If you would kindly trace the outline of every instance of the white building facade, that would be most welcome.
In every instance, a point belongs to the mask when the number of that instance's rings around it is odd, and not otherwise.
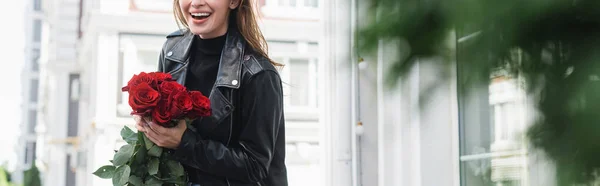
[[[21,73],[21,89],[23,94],[21,103],[21,119],[19,140],[16,146],[17,160],[15,172],[13,178],[17,183],[21,183],[23,176],[22,172],[30,168],[33,162],[37,157],[38,138],[35,129],[38,124],[38,112],[40,107],[39,102],[40,76],[40,64],[42,53],[45,23],[46,21],[43,15],[42,1],[38,0],[32,0],[25,3],[24,17],[23,18],[24,23],[25,39],[24,64]]]
[[[39,61],[39,90],[35,90],[39,100],[36,106],[38,110],[36,115],[37,121],[33,129],[36,136],[36,144],[33,148],[37,155],[36,164],[41,172],[42,185],[58,185],[75,186],[77,174],[72,168],[76,160],[78,144],[77,137],[79,133],[79,69],[76,64],[76,47],[78,36],[79,0],[34,0],[33,9],[40,9],[44,12],[38,16],[43,21],[41,43],[37,46],[41,47],[41,57]]]

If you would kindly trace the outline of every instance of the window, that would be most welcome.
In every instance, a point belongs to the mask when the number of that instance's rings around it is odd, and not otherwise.
[[[68,125],[67,130],[67,136],[71,137],[76,136],[78,135],[79,109],[79,98],[78,100],[80,88],[79,87],[79,74],[70,74],[69,79],[69,98],[67,102],[66,103],[68,107],[68,114],[67,121]]]
[[[304,0],[304,5],[305,7],[309,7],[318,8],[318,0]]]
[[[28,113],[28,121],[27,132],[30,134],[35,134],[35,128],[37,124],[37,111],[35,110],[29,110]]]
[[[25,154],[24,163],[28,165],[30,165],[36,158],[36,142],[27,142],[26,145],[25,150]]]
[[[33,79],[29,82],[31,82],[30,87],[30,102],[37,102],[38,100],[38,94],[39,80],[37,79]]]
[[[286,41],[268,41],[269,49],[271,59],[285,66],[279,71],[283,82],[284,104],[287,111],[294,113],[315,113],[318,107],[318,78],[319,74],[318,67],[318,58],[319,52],[317,43],[298,42]]]
[[[460,145],[460,176],[461,186],[479,186],[483,185],[498,186],[529,186],[544,185],[548,180],[553,178],[553,170],[548,169],[547,162],[541,162],[536,153],[528,150],[525,138],[527,120],[528,114],[533,113],[528,106],[525,91],[518,86],[519,77],[514,77],[500,69],[492,69],[489,84],[476,87],[458,87],[467,94],[460,93],[459,103],[460,127],[459,133]],[[462,56],[469,52],[467,47],[470,42],[466,42],[465,36],[471,33],[459,33],[459,40],[457,50],[457,61],[464,60]],[[459,62],[458,69],[458,82],[464,82],[461,75],[468,69]]]
[[[40,53],[40,49],[34,49],[32,52],[32,56],[31,65],[32,71],[38,71],[39,69],[39,63]]]
[[[129,116],[131,109],[128,104],[128,94],[125,92],[121,92],[121,88],[126,85],[128,81],[134,74],[138,74],[141,72],[152,72],[157,71],[157,67],[159,54],[164,41],[164,36],[154,35],[142,35],[124,34],[120,36],[119,61],[120,65],[119,70],[119,80],[118,87],[115,87],[118,97],[118,115],[123,116]]]
[[[69,153],[66,157],[65,166],[66,166],[65,173],[66,186],[75,186],[76,184],[76,177],[75,166],[72,165],[73,158],[72,157]]]
[[[33,0],[33,9],[36,11],[41,11],[42,8],[40,7],[42,7],[41,2],[41,0]]]
[[[291,95],[290,100],[291,104],[295,106],[309,106],[309,79],[308,79],[310,71],[309,70],[309,61],[306,59],[290,59],[289,64],[290,72],[289,76],[290,76]]]
[[[34,42],[39,42],[41,41],[42,29],[42,21],[39,19],[35,19],[33,25],[33,38]]]
[[[298,19],[319,19],[320,15],[318,10],[319,6],[319,0],[265,0],[265,6],[261,8],[263,13],[269,17],[285,18]]]
[[[292,112],[314,112],[318,107],[317,102],[318,98],[317,91],[317,78],[318,74],[317,67],[317,62],[316,58],[286,57],[277,57],[272,59],[285,65],[283,69],[280,73],[283,82],[284,102],[286,109]]]

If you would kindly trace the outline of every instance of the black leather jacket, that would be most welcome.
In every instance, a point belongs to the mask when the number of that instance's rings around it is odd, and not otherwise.
[[[252,185],[269,186],[287,186],[287,172],[285,162],[285,126],[284,122],[282,84],[278,73],[274,66],[264,57],[252,52],[241,35],[234,29],[229,29],[219,67],[217,78],[210,95],[212,110],[212,116],[208,118],[212,121],[210,125],[196,126],[185,131],[180,146],[175,150],[171,151],[176,160],[180,161],[185,167],[191,182],[204,186],[248,186]],[[181,84],[185,85],[186,76],[193,34],[186,30],[181,30],[168,35],[159,58],[159,71],[170,73]]]

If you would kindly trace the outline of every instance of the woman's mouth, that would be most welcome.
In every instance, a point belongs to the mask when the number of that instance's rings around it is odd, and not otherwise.
[[[195,23],[202,23],[208,19],[210,17],[211,13],[207,13],[203,12],[205,13],[190,13],[191,17],[192,16],[194,24]]]

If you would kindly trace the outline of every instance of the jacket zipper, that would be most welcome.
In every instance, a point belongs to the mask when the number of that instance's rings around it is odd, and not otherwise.
[[[232,111],[230,115],[230,127],[228,139],[227,144],[228,147],[231,139],[231,138],[233,127],[232,129],[233,123],[233,115],[234,111]],[[231,91],[229,97],[230,102],[234,101],[233,100],[232,98],[233,92],[233,90],[229,90]],[[229,180],[226,178],[227,185],[230,186],[231,186]]]

